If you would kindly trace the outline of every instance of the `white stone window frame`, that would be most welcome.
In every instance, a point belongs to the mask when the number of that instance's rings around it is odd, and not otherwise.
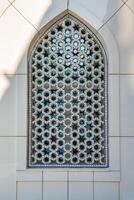
[[[103,39],[95,37],[94,40],[99,44],[100,42],[100,48],[103,53],[104,64],[105,72],[104,78],[105,84],[104,88],[105,94],[105,112],[104,110],[105,116],[105,129],[104,127],[105,133],[105,137],[104,135],[105,140],[104,149],[105,153],[105,164],[97,164],[99,165],[91,164],[92,165],[86,164],[87,163],[80,165],[70,164],[65,165],[61,164],[58,165],[58,163],[52,166],[48,164],[40,165],[38,164],[37,166],[31,163],[31,156],[33,155],[31,149],[31,140],[33,136],[32,137],[31,130],[32,132],[31,123],[32,123],[31,116],[32,113],[31,108],[31,97],[32,99],[31,92],[32,89],[31,82],[32,77],[31,72],[32,74],[31,69],[32,66],[31,61],[33,58],[33,52],[35,52],[35,46],[37,49],[36,45],[50,28],[51,31],[51,27],[57,22],[61,20],[67,16],[70,16],[70,18],[75,19],[79,23],[84,25],[87,29],[91,30],[92,34],[96,36],[94,33],[95,32],[92,27],[76,14],[69,10],[65,10],[65,11],[58,15],[45,26],[40,30],[40,33],[36,34],[31,43],[28,54],[28,73],[27,71],[28,81],[27,85],[28,89],[28,106],[27,104],[28,112],[28,119],[27,117],[28,125],[28,141],[27,148],[28,152],[27,154],[28,164],[27,164],[29,168],[52,168],[50,167],[57,168],[103,168],[107,168],[109,165],[109,156],[108,137],[108,131],[109,133],[108,126],[108,100],[108,82],[107,77],[108,79],[108,74],[107,65],[108,65],[107,61],[107,56],[104,48],[102,42],[105,43],[100,41]]]
[[[79,2],[74,8],[73,6],[69,9],[76,15],[83,19],[93,31],[102,43],[106,52],[108,61],[108,92],[109,90],[108,99],[108,111],[109,131],[108,135],[109,141],[109,168],[79,168],[81,169],[75,168],[63,168],[65,169],[59,168],[54,169],[52,168],[41,168],[31,169],[27,168],[27,137],[24,137],[23,141],[18,139],[17,142],[17,148],[16,169],[19,174],[19,177],[23,177],[24,173],[32,173],[35,177],[35,172],[43,172],[47,173],[53,176],[57,172],[57,178],[53,178],[54,180],[58,180],[58,173],[68,173],[66,172],[75,173],[77,172],[82,173],[90,173],[92,178],[91,179],[92,182],[93,178],[93,172],[95,172],[94,177],[94,181],[120,181],[120,146],[119,135],[120,137],[119,128],[119,72],[119,54],[117,45],[114,37],[109,29],[105,23],[104,27],[102,22],[88,10],[80,5],[79,6]],[[50,14],[48,18],[42,26],[43,27],[50,21],[59,14],[62,13],[54,9]],[[37,178],[43,180],[41,176]],[[19,180],[22,178],[18,178]],[[27,133],[24,134],[27,135]],[[65,178],[66,180],[66,175]]]

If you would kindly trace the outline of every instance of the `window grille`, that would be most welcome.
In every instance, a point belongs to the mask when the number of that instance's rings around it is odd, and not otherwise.
[[[70,13],[67,13],[54,20],[51,23],[44,27],[41,33],[34,43],[30,50],[28,73],[28,156],[28,166],[31,167],[107,167],[108,163],[107,152],[107,78],[107,62],[105,52],[101,43],[92,30],[76,17]]]

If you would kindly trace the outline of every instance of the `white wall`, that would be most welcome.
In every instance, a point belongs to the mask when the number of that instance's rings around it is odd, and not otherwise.
[[[36,1],[32,0],[17,0],[13,1],[1,0],[0,3],[0,200],[64,200],[134,200],[134,191],[133,187],[134,183],[134,161],[133,157],[134,147],[134,125],[133,121],[134,115],[134,39],[134,0],[123,0],[82,0],[40,0]],[[108,56],[109,66],[109,133],[110,165],[109,169],[68,169],[51,169],[47,170],[39,169],[31,170],[26,168],[26,151],[27,129],[26,109],[27,101],[27,53],[30,42],[34,36],[40,29],[43,26],[54,17],[59,14],[67,8],[86,20],[91,26],[95,28],[97,32],[103,39],[105,43]]]

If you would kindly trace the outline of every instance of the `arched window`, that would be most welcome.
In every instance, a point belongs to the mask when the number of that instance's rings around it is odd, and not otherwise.
[[[29,53],[28,80],[28,144],[28,166],[31,167],[108,167],[107,136],[107,102],[107,63],[105,51],[101,42],[89,27],[84,22],[69,11],[67,11],[58,16],[42,29],[39,35],[35,38]]]

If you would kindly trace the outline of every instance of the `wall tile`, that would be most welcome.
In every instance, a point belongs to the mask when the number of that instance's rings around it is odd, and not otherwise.
[[[79,6],[83,7],[88,10],[89,13],[91,13],[98,18],[101,22],[105,23],[121,6],[124,3],[120,0],[105,0],[97,2],[99,1],[97,0],[89,0],[91,1],[87,0],[83,1],[77,0],[70,0],[70,4],[69,2],[70,7],[70,9],[72,5],[76,10],[77,8],[79,3]],[[89,22],[90,24],[90,21]]]
[[[109,114],[109,135],[112,136],[119,136],[119,76],[117,75],[109,75],[109,85],[108,98],[109,104],[108,102],[109,108],[108,112]]]
[[[24,51],[22,56],[18,64],[17,63],[17,68],[16,73],[19,74],[27,74],[28,66],[28,58],[29,46],[31,45],[26,45],[28,46],[24,49],[26,50]],[[31,37],[29,41],[33,38]]]
[[[17,200],[42,200],[42,183],[40,182],[18,182],[18,184],[17,189],[18,187],[17,194]]]
[[[134,36],[133,38],[134,30],[134,22],[133,24],[134,15],[126,5],[124,5],[111,19],[108,23],[107,22],[109,28],[113,33],[115,37],[119,47],[120,57],[120,73],[134,73],[134,69],[133,65],[134,61],[134,47],[133,49],[134,43]]]
[[[67,200],[67,182],[44,182],[43,185],[43,200]]]
[[[87,3],[90,2],[86,0],[86,1],[83,2],[86,4],[82,4],[82,1],[78,0],[70,0],[69,3],[69,10],[73,11],[76,14],[82,18],[87,22],[93,27],[98,30],[103,24],[88,8]]]
[[[134,75],[121,75],[120,78],[120,111],[121,133],[122,136],[134,136],[134,124],[133,120],[134,116],[134,108],[133,104],[134,100]]]
[[[133,200],[134,198],[134,161],[133,157],[134,147],[134,139],[133,137],[127,138],[128,137],[125,137],[121,138],[121,181],[120,188],[121,200]]]
[[[129,0],[121,0],[125,3]]]
[[[0,199],[3,200],[15,200],[16,194],[16,183],[15,178],[16,180],[15,173],[15,144],[16,140],[15,138],[1,137],[0,138]]]
[[[113,171],[116,170],[120,170],[120,144],[119,142],[120,138],[118,137],[110,137],[109,142],[109,170]]]
[[[14,76],[0,75],[0,136],[12,136],[17,135],[17,130],[16,126],[17,126],[16,119],[17,115],[16,117],[17,108],[16,106],[17,104],[16,93],[17,89],[16,82],[17,84],[16,76]]]
[[[77,182],[84,181],[93,181],[93,173],[91,172],[79,172],[75,171],[77,172],[69,172],[69,181],[73,181]]]
[[[0,56],[1,54],[0,64],[1,68],[0,69],[0,74],[10,74],[19,73],[19,65],[21,62],[21,58],[22,60],[25,51],[28,47],[31,40],[36,31],[34,27],[31,25],[20,15],[18,11],[16,11],[11,5],[6,12],[2,15],[0,22],[0,31],[1,35],[0,40]],[[21,70],[21,74],[22,72],[24,70]]]
[[[5,10],[9,7],[10,3],[9,4],[8,0],[2,0],[0,4],[0,17],[2,15]]]
[[[0,135],[3,136],[26,136],[27,134],[27,87],[27,76],[25,75],[0,75],[0,122],[1,120],[0,127]]]
[[[27,165],[26,160],[27,162],[27,149],[26,151],[27,142],[26,137],[18,137],[16,140],[16,145],[15,143],[16,147],[16,170],[25,170]]]
[[[51,0],[42,1],[44,0],[38,0],[38,2],[37,2],[33,0],[28,0],[30,1],[24,0],[16,0],[13,5],[31,22],[38,30],[53,18],[62,12],[67,9],[67,0],[55,0],[57,1]],[[27,9],[28,6],[31,9]]]
[[[16,181],[21,182],[28,182],[26,181],[31,182],[36,182],[34,181],[42,182],[42,172],[40,171],[41,172],[34,171],[32,172],[29,170],[25,171],[17,171],[16,177]]]
[[[46,181],[67,181],[67,172],[61,172],[55,171],[49,172],[51,171],[48,172],[44,171],[43,176],[43,180]]]
[[[11,3],[12,3],[17,0],[7,0]]]
[[[102,41],[106,52],[106,53],[108,61],[108,73],[111,74],[118,74],[119,72],[119,51],[115,37],[111,31],[107,26],[107,24],[103,26],[102,26],[98,32],[101,36],[104,39],[102,40],[101,38],[101,43]]]
[[[119,182],[120,180],[120,172],[113,171],[109,172],[111,171],[107,172],[94,172],[94,181],[97,181],[102,182],[100,181],[105,182]]]
[[[134,13],[134,1],[132,0],[128,0],[126,3],[132,10]]]
[[[91,182],[70,182],[69,185],[69,200],[93,200],[93,183]]]
[[[112,183],[112,182],[110,183],[106,182],[108,183],[101,183],[95,182],[94,185],[94,200],[119,200],[119,188],[118,183]]]
[[[27,75],[17,75],[17,134],[21,136],[26,136],[27,134],[27,101],[28,97],[27,96]]]

